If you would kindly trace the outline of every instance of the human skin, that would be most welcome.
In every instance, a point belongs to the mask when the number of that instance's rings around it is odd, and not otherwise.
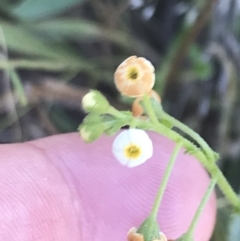
[[[154,145],[154,153],[152,158],[140,166],[133,168],[124,167],[115,159],[111,151],[111,147],[114,137],[103,137],[91,144],[86,144],[82,141],[77,133],[59,135],[20,144],[10,144],[0,145],[0,240],[11,241],[122,241],[127,239],[127,232],[133,226],[138,227],[149,213],[166,166],[175,144],[169,140],[154,133],[149,133]],[[197,160],[181,150],[166,189],[158,217],[161,230],[170,239],[175,239],[186,231],[204,193],[209,183],[209,177]],[[202,214],[195,233],[195,241],[209,241],[215,221],[216,211],[216,198],[213,194]]]

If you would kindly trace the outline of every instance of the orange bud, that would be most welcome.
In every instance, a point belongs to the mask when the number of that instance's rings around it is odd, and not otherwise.
[[[130,229],[128,233],[128,241],[144,241],[144,238],[142,234],[136,233],[137,229],[133,227],[133,228]]]
[[[128,96],[131,97],[137,97],[142,96],[147,93],[153,88],[155,81],[155,74],[154,72],[155,70],[151,62],[146,59],[142,57],[137,58],[137,56],[131,56],[119,65],[115,72],[114,77],[114,79],[116,87],[122,95]]]
[[[136,98],[132,105],[132,110],[133,116],[138,117],[142,115],[144,111],[142,106],[141,106],[139,102],[142,100],[142,97],[137,97],[139,98]],[[149,97],[150,97],[154,98],[159,104],[161,101],[161,99],[157,92],[153,90],[152,90],[148,93]]]

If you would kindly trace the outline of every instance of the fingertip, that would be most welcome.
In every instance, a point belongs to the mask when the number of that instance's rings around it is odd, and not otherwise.
[[[86,144],[81,140],[77,134],[71,134],[56,136],[39,141],[37,145],[42,147],[47,154],[49,159],[53,160],[60,169],[63,174],[68,170],[68,176],[73,176],[75,181],[71,181],[79,194],[86,216],[93,223],[86,228],[92,233],[97,226],[100,231],[99,237],[113,239],[118,234],[119,240],[124,239],[126,234],[130,227],[139,225],[147,216],[152,205],[160,182],[170,156],[174,148],[175,143],[157,134],[149,132],[154,145],[154,154],[152,158],[144,164],[138,167],[130,169],[122,166],[116,161],[111,152],[113,141],[115,137],[102,137],[94,143]],[[171,239],[176,239],[187,230],[201,199],[209,184],[209,179],[208,175],[199,162],[195,160],[192,156],[185,154],[182,148],[175,165],[171,176],[160,208],[159,219],[160,226],[163,232]],[[195,234],[196,241],[205,241],[209,240],[214,226],[216,215],[216,199],[214,193],[208,203],[201,217],[197,228]],[[118,230],[115,230],[117,224]]]
[[[0,199],[0,240],[9,241],[17,241],[21,240],[28,241],[37,240],[52,241],[81,240],[81,233],[79,227],[78,219],[76,216],[78,201],[70,191],[63,177],[54,165],[49,162],[41,151],[32,146],[29,144],[20,144],[0,145],[0,151],[1,155],[0,164],[0,188],[1,192]]]

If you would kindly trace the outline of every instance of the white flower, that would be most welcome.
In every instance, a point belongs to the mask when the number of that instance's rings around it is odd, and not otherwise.
[[[112,151],[114,155],[122,165],[125,165],[129,167],[134,167],[139,165],[143,163],[151,157],[153,153],[153,147],[151,139],[149,137],[145,131],[138,129],[129,129],[121,132],[116,138],[113,143],[112,150]]]

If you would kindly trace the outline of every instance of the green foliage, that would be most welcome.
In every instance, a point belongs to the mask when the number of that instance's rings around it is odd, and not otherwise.
[[[75,5],[83,2],[84,0],[55,0],[24,0],[26,1],[22,1],[19,5],[12,9],[12,13],[16,16],[23,19],[30,20],[36,20],[43,19],[47,17],[53,16],[60,13],[64,12]]]
[[[117,133],[121,128],[122,127],[129,124],[127,119],[119,119],[109,115],[108,115],[104,117],[104,122],[105,128],[104,133],[107,135],[113,135]]]
[[[130,41],[131,37],[126,33],[122,31],[114,29],[108,30],[103,26],[96,22],[91,21],[87,20],[82,20],[71,18],[66,19],[58,18],[59,19],[48,20],[34,25],[34,29],[39,31],[44,34],[46,34],[56,39],[71,39],[77,41],[96,41],[97,39],[104,40],[102,39],[108,40],[121,46],[128,49],[131,45],[129,41]]]
[[[10,73],[10,77],[13,84],[13,86],[18,96],[20,104],[23,106],[26,106],[28,101],[27,100],[23,86],[21,81],[18,75],[14,69],[10,69],[9,71]]]
[[[61,107],[57,106],[52,106],[50,113],[49,111],[49,116],[50,120],[54,123],[54,125],[59,132],[64,133],[72,132],[76,131],[77,128],[79,124],[79,122],[73,118],[70,118],[67,114]]]
[[[46,42],[43,37],[44,36],[39,36],[32,32],[24,26],[12,24],[2,20],[1,25],[5,39],[6,39],[7,47],[11,52],[11,50],[15,52],[44,58],[53,59],[60,61],[61,60],[74,62],[72,61],[81,61],[81,58],[67,45],[62,43],[58,44],[53,42]]]
[[[96,38],[103,37],[103,33],[102,28],[98,23],[95,23],[91,21],[75,19],[53,19],[55,20],[51,20],[45,21],[35,25],[34,28],[38,30],[45,34],[47,34],[53,37],[64,38],[79,40],[83,40],[87,41],[92,40],[90,39],[95,40]]]
[[[212,69],[210,64],[206,61],[203,59],[202,52],[198,46],[196,45],[192,45],[189,52],[190,61],[191,61],[193,69],[192,70],[193,74],[194,72],[194,78],[197,78],[201,80],[204,80],[210,77],[212,73]]]

